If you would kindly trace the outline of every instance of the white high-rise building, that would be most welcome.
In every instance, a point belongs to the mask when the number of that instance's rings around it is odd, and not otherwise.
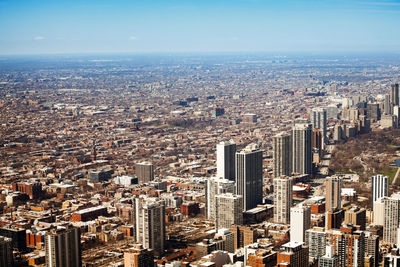
[[[149,248],[154,250],[155,255],[159,256],[163,254],[165,246],[165,206],[164,201],[157,198],[135,198],[135,223],[137,242],[143,245],[143,247],[149,249]]]
[[[292,172],[302,174],[312,174],[312,133],[311,124],[303,121],[298,121],[300,122],[295,122],[292,132]]]
[[[206,191],[206,204],[207,218],[210,219],[215,219],[216,206],[216,202],[215,197],[220,194],[227,193],[234,193],[235,191],[235,182],[230,180],[216,177],[211,177],[207,180]]]
[[[241,151],[236,153],[236,195],[243,195],[243,211],[248,210],[257,207],[257,205],[262,203],[263,199],[263,168],[262,161],[263,153],[256,144],[251,144]]]
[[[235,162],[236,146],[235,141],[231,140],[229,141],[225,141],[221,142],[216,146],[217,170],[217,177],[219,177],[227,179],[234,181],[235,179]]]
[[[380,198],[387,196],[388,196],[389,192],[389,180],[388,176],[384,176],[380,174],[376,174],[378,175],[372,176],[372,202],[374,202]]]
[[[274,187],[274,191],[273,195],[274,199],[274,221],[277,223],[281,223],[288,224],[290,221],[290,207],[291,209],[293,198],[292,200],[293,188],[293,182],[292,178],[283,176],[278,178],[274,178],[273,183]]]
[[[311,221],[311,212],[310,207],[300,204],[299,206],[291,208],[290,211],[290,241],[301,242],[305,242],[305,231],[309,229],[310,229],[311,224],[310,219]]]
[[[273,137],[273,152],[274,168],[273,173],[274,171],[274,177],[279,177],[283,175],[287,176],[291,176],[292,162],[292,138],[290,133],[283,132],[278,134]]]
[[[82,266],[82,255],[80,235],[80,229],[70,226],[65,227],[59,227],[56,229],[51,229],[45,236],[44,241],[45,245],[46,261],[46,266],[50,267],[67,266]]]
[[[394,194],[393,194],[389,197],[384,197],[382,200],[384,204],[384,214],[383,237],[383,241],[387,242],[388,243],[395,244],[397,241],[397,230],[399,226],[400,206],[400,193],[396,193]]]
[[[385,197],[381,198],[380,198],[373,202],[373,224],[375,225],[379,225],[383,226],[384,224],[384,218],[385,218],[384,214],[385,208],[385,204],[383,200]]]
[[[223,228],[229,228],[233,225],[239,225],[243,224],[243,198],[241,195],[237,195],[230,193],[226,193],[224,194],[220,194],[216,196],[216,207],[215,226],[217,230]]]

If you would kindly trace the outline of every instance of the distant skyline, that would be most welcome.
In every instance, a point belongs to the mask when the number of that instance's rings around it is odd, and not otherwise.
[[[386,0],[382,1],[372,0],[210,0],[90,0],[83,1],[71,0],[0,0],[0,54],[99,53],[199,52],[337,52],[400,52],[400,1]]]

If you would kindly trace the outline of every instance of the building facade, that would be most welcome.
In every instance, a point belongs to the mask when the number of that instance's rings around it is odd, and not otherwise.
[[[248,210],[257,207],[257,205],[262,203],[263,199],[263,169],[262,162],[263,152],[259,149],[257,145],[251,144],[241,151],[236,153],[236,195],[243,195],[243,210]]]

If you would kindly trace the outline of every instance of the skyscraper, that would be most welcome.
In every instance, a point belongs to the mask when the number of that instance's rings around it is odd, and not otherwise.
[[[395,193],[397,194],[393,194],[389,197],[385,197],[382,199],[384,203],[384,214],[383,237],[383,241],[388,242],[386,243],[396,244],[397,240],[397,230],[399,226],[400,204],[400,193]]]
[[[263,152],[259,149],[257,145],[251,144],[241,151],[236,153],[236,195],[243,195],[243,211],[248,210],[256,207],[257,205],[262,203],[263,197],[263,175],[262,156]]]
[[[399,84],[396,83],[391,85],[390,98],[391,106],[393,107],[400,104],[399,95]]]
[[[150,248],[154,250],[154,254],[158,256],[163,254],[165,246],[165,206],[164,201],[160,200],[156,198],[135,198],[135,203],[136,219],[135,221],[137,242],[143,245],[144,248]]]
[[[220,194],[216,196],[216,207],[215,226],[217,230],[223,228],[229,228],[233,225],[241,225],[243,222],[243,197],[240,195],[235,195],[231,193],[226,193],[224,194]]]
[[[291,176],[292,162],[292,145],[291,136],[289,133],[281,132],[273,137],[273,152],[274,168],[273,172],[274,177],[279,177],[283,175],[287,176]]]
[[[217,177],[219,177],[227,179],[234,181],[235,179],[235,162],[236,146],[235,141],[231,140],[229,141],[225,141],[221,142],[216,146],[217,170]]]
[[[389,180],[388,176],[384,176],[380,174],[376,174],[378,175],[372,176],[372,202],[374,202],[380,198],[383,197],[388,196],[389,192]]]
[[[274,195],[274,222],[288,224],[290,221],[290,209],[292,205],[293,183],[292,178],[282,176],[273,180],[274,190],[273,197]]]
[[[314,129],[320,129],[322,132],[324,141],[326,140],[327,126],[327,113],[326,109],[322,108],[313,108],[310,113],[310,117],[313,130]]]
[[[309,229],[310,227],[311,214],[310,207],[300,204],[299,206],[291,208],[290,211],[290,241],[301,242],[305,242],[305,231]]]
[[[138,179],[139,183],[146,183],[152,181],[154,178],[154,168],[152,163],[148,162],[140,162],[142,163],[137,163],[135,166],[135,172]]]
[[[51,267],[78,266],[82,266],[80,231],[81,229],[70,226],[66,227],[59,227],[56,229],[51,229],[45,236],[44,242],[45,244],[46,262],[46,266]]]
[[[234,193],[235,191],[235,182],[230,180],[216,177],[212,177],[207,180],[206,193],[205,192],[206,198],[206,202],[207,218],[210,219],[215,219],[216,205],[216,201],[215,197],[219,194],[228,193]]]
[[[392,114],[392,109],[393,105],[392,105],[390,100],[390,96],[389,94],[385,94],[384,103],[384,113],[387,114]]]
[[[312,174],[312,133],[311,124],[304,122],[296,122],[293,128],[292,133],[292,172],[296,173],[305,174]]]
[[[341,208],[341,182],[340,178],[336,177],[330,177],[326,178],[326,211],[328,211]]]

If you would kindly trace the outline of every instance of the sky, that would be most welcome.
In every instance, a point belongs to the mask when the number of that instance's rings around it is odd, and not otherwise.
[[[368,52],[400,53],[400,0],[226,0],[55,0],[0,0],[0,54],[106,53],[201,52]]]

